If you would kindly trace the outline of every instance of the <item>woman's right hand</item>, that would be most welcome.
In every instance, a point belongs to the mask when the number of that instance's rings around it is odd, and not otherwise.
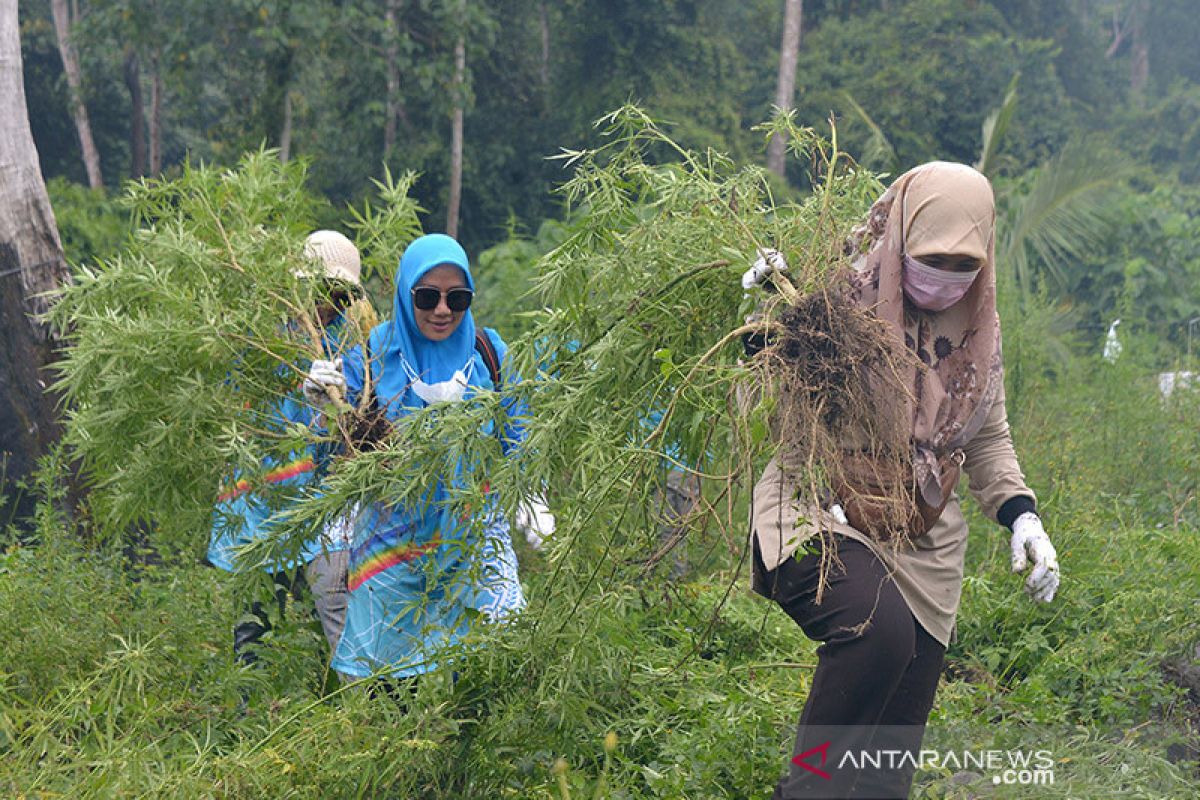
[[[757,251],[758,256],[751,268],[743,274],[741,279],[743,290],[748,290],[760,286],[774,274],[782,274],[788,272],[788,266],[782,253],[775,249],[761,248]]]

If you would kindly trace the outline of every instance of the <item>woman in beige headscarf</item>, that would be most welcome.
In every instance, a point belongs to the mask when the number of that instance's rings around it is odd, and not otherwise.
[[[1012,529],[1012,567],[1018,572],[1033,564],[1026,589],[1037,601],[1052,601],[1059,580],[1056,553],[1044,531],[1013,449],[1005,411],[999,323],[995,305],[993,194],[986,177],[964,165],[933,161],[901,175],[874,205],[852,244],[866,253],[854,263],[851,298],[883,320],[891,335],[917,358],[904,378],[903,419],[911,419],[913,494],[919,496],[931,524],[901,545],[880,543],[845,498],[833,498],[822,508],[803,504],[799,473],[782,453],[769,463],[754,491],[753,541],[755,590],[778,602],[812,639],[820,641],[819,661],[802,715],[790,773],[777,786],[774,797],[906,797],[916,763],[902,758],[889,769],[838,769],[838,761],[846,751],[918,751],[960,600],[968,529],[953,491],[960,466],[968,473],[970,489],[988,517]],[[777,253],[769,252],[743,277],[744,284],[758,283],[787,266]],[[821,568],[825,547],[837,549],[823,577]]]

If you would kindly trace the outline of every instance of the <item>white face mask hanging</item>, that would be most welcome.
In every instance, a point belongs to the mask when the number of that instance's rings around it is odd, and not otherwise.
[[[415,394],[428,405],[449,402],[458,402],[463,400],[474,365],[474,357],[467,362],[465,371],[462,369],[456,370],[451,378],[437,383],[428,383],[420,379],[406,359],[402,357],[401,361],[410,382],[410,387]]]

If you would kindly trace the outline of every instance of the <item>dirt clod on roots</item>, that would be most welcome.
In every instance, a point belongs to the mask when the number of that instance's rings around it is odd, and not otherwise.
[[[780,435],[785,442],[801,441],[820,431],[839,439],[850,436],[852,446],[908,450],[908,426],[898,424],[899,402],[908,388],[899,385],[898,366],[905,354],[897,352],[881,320],[855,304],[845,293],[826,290],[804,295],[782,309],[773,328],[770,347],[764,352],[766,369],[782,403]],[[860,441],[866,432],[870,441]]]
[[[884,515],[889,529],[899,531],[914,511],[913,487],[900,480],[883,491],[871,490],[869,495],[835,496],[832,487],[847,495],[857,483],[848,479],[848,454],[853,454],[858,464],[871,463],[878,475],[911,476],[911,420],[905,419],[910,407],[904,400],[912,390],[901,381],[913,356],[895,345],[882,320],[856,304],[847,292],[830,288],[804,294],[775,312],[768,346],[760,356],[764,382],[776,400],[772,418],[772,431],[782,446],[780,463],[792,484],[800,488],[798,499],[803,507],[828,509],[834,501],[846,507],[847,501],[866,499]]]
[[[879,323],[838,295],[821,292],[801,297],[794,305],[787,306],[779,315],[780,332],[773,346],[774,368],[792,402],[812,409],[831,432],[841,428],[859,409],[855,404],[863,375],[886,364],[890,349],[883,344]]]

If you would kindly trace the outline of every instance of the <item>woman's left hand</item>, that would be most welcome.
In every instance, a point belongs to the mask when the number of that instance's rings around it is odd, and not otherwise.
[[[516,527],[524,532],[528,543],[536,550],[541,550],[545,540],[554,535],[556,524],[556,519],[544,500],[540,498],[531,498],[518,507],[516,521]]]
[[[1032,512],[1025,512],[1012,523],[1011,551],[1013,572],[1023,572],[1032,561],[1032,569],[1026,581],[1026,591],[1035,601],[1048,603],[1053,600],[1060,583],[1060,574],[1056,551],[1045,531],[1038,515]]]

